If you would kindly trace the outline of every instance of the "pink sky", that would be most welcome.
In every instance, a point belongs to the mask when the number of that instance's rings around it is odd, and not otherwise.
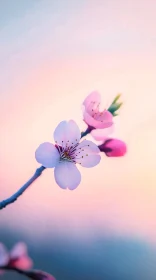
[[[1,212],[0,223],[21,223],[21,227],[28,231],[32,224],[46,232],[46,225],[52,223],[66,231],[70,230],[75,234],[98,231],[110,232],[114,234],[139,236],[152,240],[156,240],[156,221],[155,217],[156,209],[156,176],[155,169],[156,147],[156,132],[155,128],[156,118],[155,104],[156,100],[156,84],[155,80],[156,66],[156,19],[155,15],[156,5],[155,1],[97,1],[79,1],[79,5],[71,5],[71,1],[67,1],[66,7],[62,7],[60,0],[54,8],[51,1],[40,1],[20,16],[12,18],[0,27],[1,42],[0,47],[0,86],[1,90],[0,99],[0,165],[1,199],[15,192],[33,173],[38,165],[35,160],[34,154],[35,150],[40,143],[46,141],[53,141],[53,132],[57,124],[63,120],[74,119],[84,129],[81,112],[81,104],[86,95],[91,91],[95,89],[101,92],[104,104],[108,104],[117,93],[122,91],[124,104],[120,116],[120,122],[117,126],[117,135],[127,142],[129,152],[125,158],[117,159],[111,159],[104,157],[100,165],[92,169],[82,169],[82,183],[74,192],[62,191],[55,183],[52,170],[46,170],[41,178],[14,204]]]

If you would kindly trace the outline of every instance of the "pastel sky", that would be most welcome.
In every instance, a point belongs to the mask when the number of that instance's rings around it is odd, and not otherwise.
[[[53,177],[53,170],[46,170],[42,176],[18,201],[1,212],[0,219],[0,225],[21,223],[21,228],[32,234],[32,225],[40,229],[40,234],[47,234],[47,227],[55,227],[58,232],[87,235],[93,236],[97,233],[139,236],[150,241],[156,241],[156,144],[156,112],[155,108],[156,96],[156,19],[155,15],[156,7],[156,2],[152,0],[126,0],[105,0],[68,0],[64,1],[38,0],[0,0],[0,187],[0,196],[1,200],[16,191],[33,173],[38,166],[35,160],[34,153],[39,144],[45,141],[53,141],[53,132],[57,124],[63,120],[73,119],[80,125],[81,129],[85,129],[85,125],[82,120],[81,107],[84,98],[93,90],[98,90],[102,94],[103,104],[107,107],[117,93],[121,92],[124,103],[117,126],[116,136],[127,142],[128,148],[128,153],[126,157],[118,159],[111,159],[104,156],[101,164],[92,169],[82,169],[82,181],[80,186],[73,192],[61,190],[56,184]]]

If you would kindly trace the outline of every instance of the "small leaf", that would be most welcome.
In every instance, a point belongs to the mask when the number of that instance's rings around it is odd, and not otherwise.
[[[121,107],[123,103],[122,102],[120,103],[115,103],[111,105],[108,109],[109,113],[110,112],[113,116],[115,112]]]
[[[112,113],[114,117],[119,115],[115,112],[113,113]]]
[[[116,101],[120,98],[121,94],[118,94],[113,101],[112,104],[116,103]]]

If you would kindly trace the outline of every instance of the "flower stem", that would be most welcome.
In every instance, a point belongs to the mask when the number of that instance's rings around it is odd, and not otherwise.
[[[0,269],[7,271],[14,271],[27,277],[34,280],[56,280],[53,276],[43,271],[37,270],[33,269],[35,270],[23,270],[15,267],[3,266],[4,267],[0,267]]]
[[[91,132],[94,128],[90,126],[88,126],[86,130],[87,131],[81,132],[81,138],[82,138]]]
[[[8,266],[3,266],[5,267],[0,267],[0,269],[7,271],[11,271],[9,270],[14,271],[20,274],[27,276],[29,278],[33,279],[35,278],[31,278],[29,275],[29,271],[22,270],[17,268],[12,267],[12,268]]]
[[[43,170],[47,169],[43,166],[42,166],[37,169],[36,170],[34,174],[20,189],[14,194],[10,197],[0,202],[0,210],[4,208],[8,205],[14,202],[18,199],[18,197],[22,195],[31,184],[42,174]]]
[[[42,166],[37,169],[36,170],[34,174],[20,189],[14,194],[10,197],[0,202],[0,210],[1,210],[7,206],[8,205],[13,203],[17,200],[19,196],[21,196],[34,181],[42,174],[43,170],[47,169],[43,166]],[[89,126],[88,126],[86,130],[86,131],[81,133],[81,138],[85,136],[91,132],[93,128]]]

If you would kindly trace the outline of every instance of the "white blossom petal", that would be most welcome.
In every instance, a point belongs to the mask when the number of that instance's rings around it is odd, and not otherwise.
[[[84,150],[84,148],[86,152],[91,153],[100,153],[100,151],[97,145],[91,141],[89,140],[84,140],[80,143],[79,144],[76,149],[77,152],[80,152]]]
[[[54,171],[54,174],[56,182],[62,189],[67,189],[74,190],[80,183],[81,179],[81,175],[75,164],[71,162],[65,161],[61,161],[56,167]]]
[[[81,164],[81,166],[89,168],[92,167],[96,166],[100,161],[101,160],[101,156],[99,155],[100,151],[96,144],[91,141],[87,140],[83,140],[78,146],[75,153],[75,161],[80,164]]]
[[[94,166],[98,165],[101,159],[101,156],[96,154],[91,154],[87,155],[89,154],[85,154],[80,158],[76,159],[76,162],[80,164],[81,164],[81,166],[88,168],[94,167]]]
[[[44,166],[44,167],[48,168],[52,168],[56,166],[59,162],[60,158],[60,155],[57,149],[52,143],[46,142],[44,143],[42,143],[37,149],[35,153],[35,157],[37,161],[38,162]]]
[[[64,148],[67,146],[71,146],[76,144],[77,142],[78,144],[81,137],[81,134],[79,128],[76,123],[72,120],[71,120],[67,122],[66,121],[62,121],[56,128],[54,132],[54,139],[56,143]]]

